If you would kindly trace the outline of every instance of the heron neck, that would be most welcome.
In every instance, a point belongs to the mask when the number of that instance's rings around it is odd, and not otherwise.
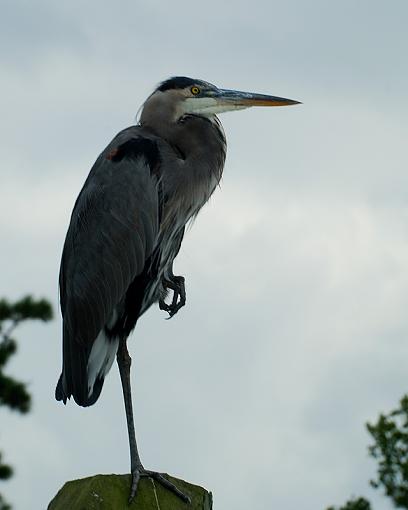
[[[211,167],[222,168],[225,158],[226,142],[224,133],[220,121],[215,117],[212,119],[194,115],[187,115],[178,121],[169,123],[163,122],[153,125],[149,122],[145,122],[141,125],[166,141],[173,149],[176,155],[185,165],[199,163],[206,167]]]

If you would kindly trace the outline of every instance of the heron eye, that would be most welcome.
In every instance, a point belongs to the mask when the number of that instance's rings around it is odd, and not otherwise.
[[[190,89],[192,94],[194,95],[198,95],[200,93],[200,89],[196,86],[192,86],[194,87],[190,87],[192,88]]]

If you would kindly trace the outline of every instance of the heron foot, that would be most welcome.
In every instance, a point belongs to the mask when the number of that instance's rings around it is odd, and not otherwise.
[[[159,301],[159,308],[169,313],[169,318],[173,317],[178,311],[178,310],[184,306],[186,302],[185,281],[184,276],[172,276],[170,280],[164,278],[162,282],[166,291],[170,290],[173,291],[173,295],[171,303],[168,305],[162,297]]]
[[[191,501],[190,497],[184,493],[174,484],[166,478],[163,474],[153,471],[147,470],[140,466],[132,472],[132,480],[130,493],[129,500],[129,504],[131,503],[136,495],[139,481],[141,477],[148,477],[160,483],[163,487],[172,492],[177,496],[184,502],[189,504]]]

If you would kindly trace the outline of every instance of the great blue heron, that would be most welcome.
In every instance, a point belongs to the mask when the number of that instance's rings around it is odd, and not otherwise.
[[[280,106],[297,104],[297,101],[266,95],[221,89],[207,82],[184,77],[173,77],[160,84],[144,103],[139,124],[122,130],[98,157],[75,203],[63,250],[59,279],[61,308],[63,319],[63,369],[56,388],[56,399],[65,403],[72,396],[79,406],[89,406],[95,403],[101,392],[104,380],[116,356],[122,383],[129,439],[132,477],[130,500],[135,496],[140,476],[150,476],[187,502],[188,497],[162,475],[145,469],[139,457],[134,428],[130,380],[131,359],[128,353],[126,342],[138,319],[155,302],[172,317],[185,303],[184,277],[173,275],[173,262],[180,249],[186,224],[195,217],[211,195],[221,179],[226,151],[226,143],[222,127],[215,114],[256,106]],[[165,302],[168,292],[172,293],[170,303]]]

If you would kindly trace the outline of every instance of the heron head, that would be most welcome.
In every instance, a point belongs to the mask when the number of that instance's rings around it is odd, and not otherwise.
[[[225,89],[221,89],[210,83],[200,80],[184,77],[173,77],[161,83],[148,99],[145,104],[141,120],[150,110],[160,111],[163,116],[171,116],[173,120],[177,120],[186,115],[198,115],[208,117],[227,111],[238,110],[256,106],[283,106],[301,104],[297,101],[269,95]]]

